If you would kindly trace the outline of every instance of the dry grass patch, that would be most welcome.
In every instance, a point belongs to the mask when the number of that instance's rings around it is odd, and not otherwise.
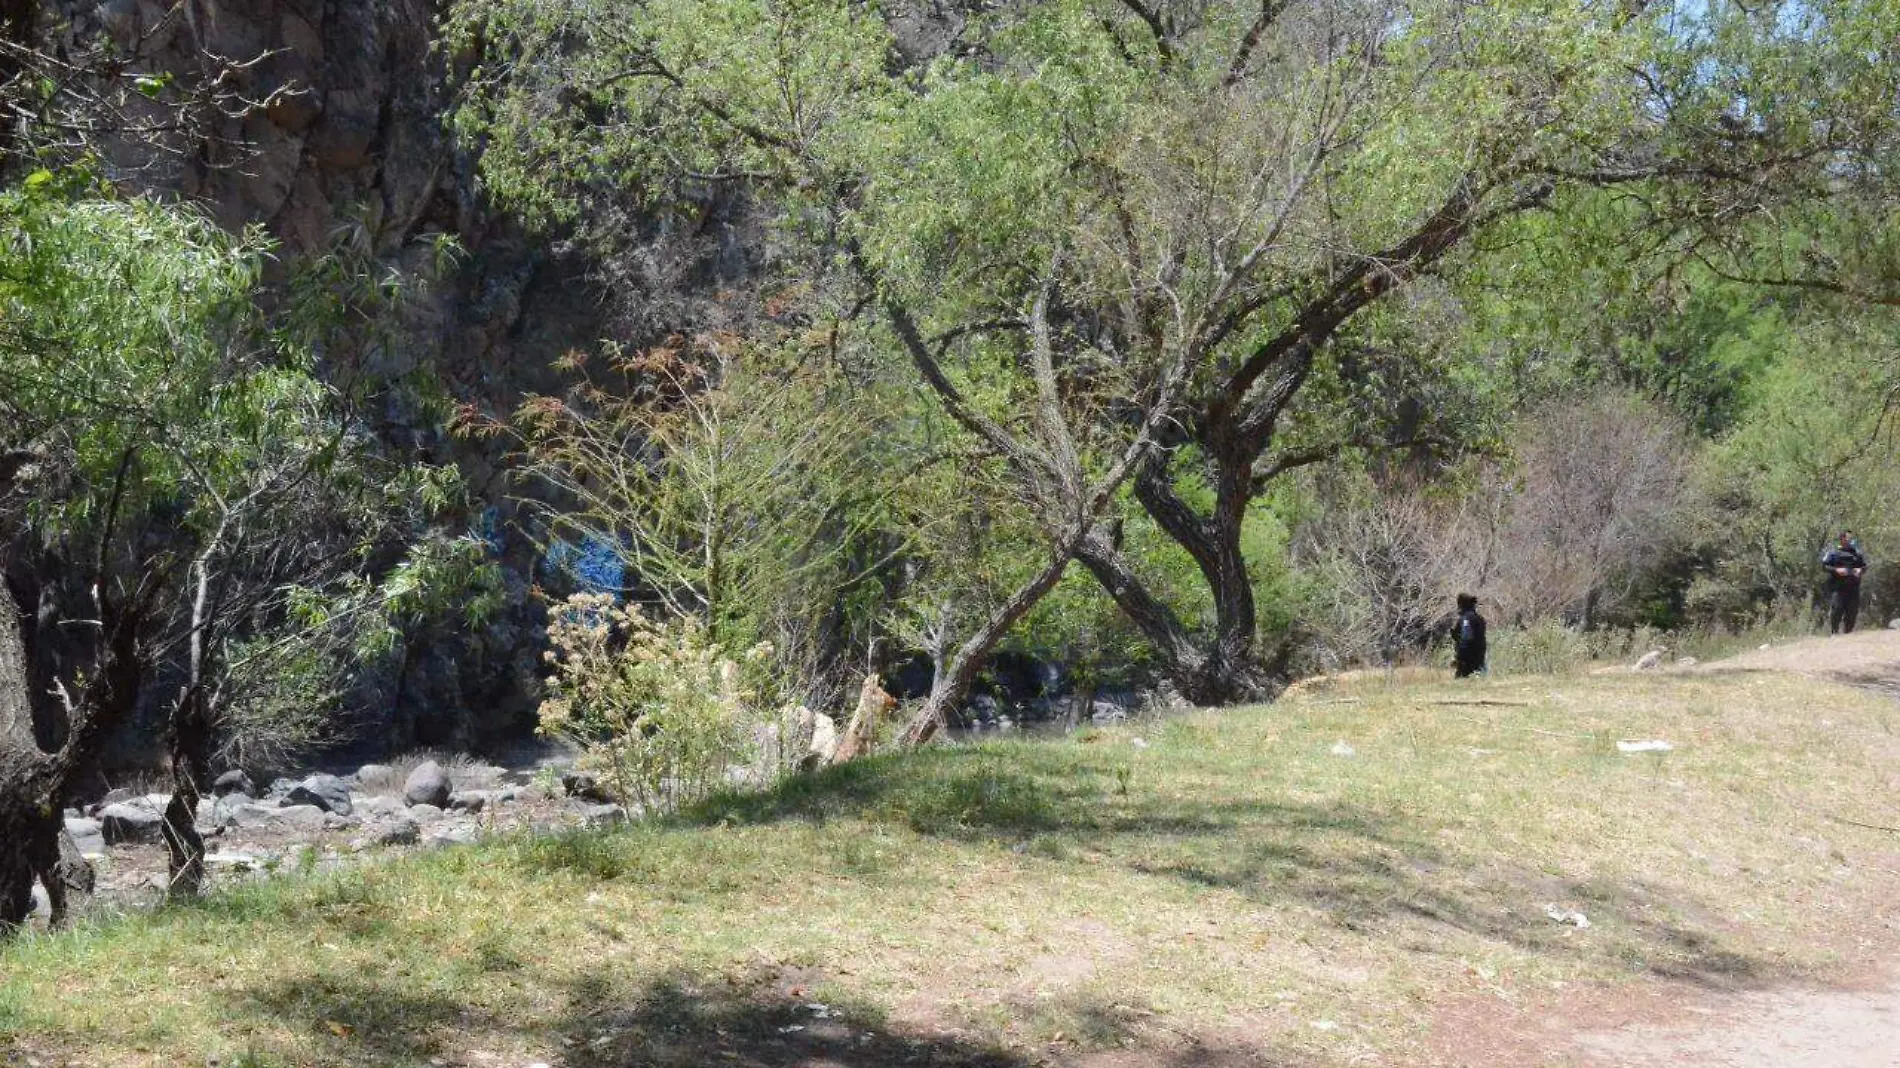
[[[1086,732],[1066,741],[993,743],[854,763],[759,794],[722,798],[667,826],[494,844],[229,891],[200,906],[133,916],[0,949],[0,1035],[22,1048],[108,1066],[250,1056],[255,1064],[878,1065],[917,1063],[982,1068],[1136,1063],[1326,1065],[1413,1058],[1437,1003],[1481,991],[1518,999],[1562,985],[1662,977],[1747,985],[1821,974],[1843,962],[1841,935],[1900,881],[1895,836],[1838,822],[1890,823],[1899,748],[1880,698],[1771,674],[1444,684],[1359,679],[1274,706]],[[1619,753],[1622,738],[1667,738],[1668,753]],[[1584,912],[1588,929],[1552,922],[1546,904]]]

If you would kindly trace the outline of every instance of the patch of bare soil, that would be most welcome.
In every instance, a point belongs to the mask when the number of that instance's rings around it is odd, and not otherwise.
[[[1587,1065],[1608,1068],[1659,1068],[1692,1064],[1709,1068],[1900,1068],[1900,976],[1889,975],[1873,988],[1860,990],[1765,991],[1719,998],[1705,998],[1681,1007],[1682,1018],[1672,1022],[1647,1021],[1580,1035],[1574,1042]]]

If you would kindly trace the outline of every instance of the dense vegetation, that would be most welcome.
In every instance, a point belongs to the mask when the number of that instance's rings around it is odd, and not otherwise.
[[[528,235],[585,257],[612,331],[508,387],[453,396],[439,367],[385,374],[443,324],[405,306],[459,262],[446,238],[430,272],[348,240],[289,263],[260,231],[226,232],[188,195],[161,195],[125,163],[214,137],[201,116],[285,106],[283,95],[242,96],[244,58],[209,57],[190,71],[145,70],[108,44],[70,41],[51,10],[9,7],[0,70],[8,126],[0,143],[0,558],[14,605],[0,620],[0,926],[20,920],[33,876],[57,866],[58,813],[125,731],[163,752],[175,789],[167,834],[180,893],[203,874],[192,804],[223,767],[275,765],[333,741],[422,657],[490,624],[510,589],[536,588],[544,625],[507,632],[549,660],[544,723],[593,744],[649,802],[682,804],[770,728],[779,764],[872,673],[920,676],[901,738],[928,741],[1004,663],[1034,666],[1041,696],[1163,686],[1199,705],[1263,698],[1310,669],[1432,657],[1456,591],[1475,590],[1506,629],[1575,635],[1738,628],[1809,617],[1828,532],[1854,527],[1876,561],[1867,597],[1876,620],[1900,607],[1892,429],[1900,265],[1895,227],[1899,8],[1888,2],[1655,3],[1063,0],[908,9],[834,0],[461,0],[442,16],[442,120],[477,165],[484,202]],[[504,557],[497,527],[536,546],[533,561]]]

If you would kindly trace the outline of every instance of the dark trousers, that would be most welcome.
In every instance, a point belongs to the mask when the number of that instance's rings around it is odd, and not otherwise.
[[[1482,658],[1472,659],[1461,657],[1455,657],[1454,664],[1455,678],[1465,678],[1483,671],[1485,666]]]
[[[1829,593],[1829,623],[1830,633],[1852,633],[1856,625],[1860,603],[1859,591],[1857,587],[1835,589]]]

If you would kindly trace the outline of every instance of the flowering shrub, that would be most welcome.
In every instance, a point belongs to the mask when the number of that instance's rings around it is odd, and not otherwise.
[[[552,648],[545,656],[554,669],[549,696],[539,708],[540,732],[573,741],[583,749],[582,766],[604,776],[621,799],[652,812],[670,812],[705,796],[725,782],[728,767],[752,764],[762,725],[779,717],[762,713],[759,688],[746,685],[748,676],[762,676],[770,650],[762,645],[750,650],[740,663],[723,654],[699,620],[689,617],[658,620],[605,594],[577,594],[554,607],[548,629]]]

